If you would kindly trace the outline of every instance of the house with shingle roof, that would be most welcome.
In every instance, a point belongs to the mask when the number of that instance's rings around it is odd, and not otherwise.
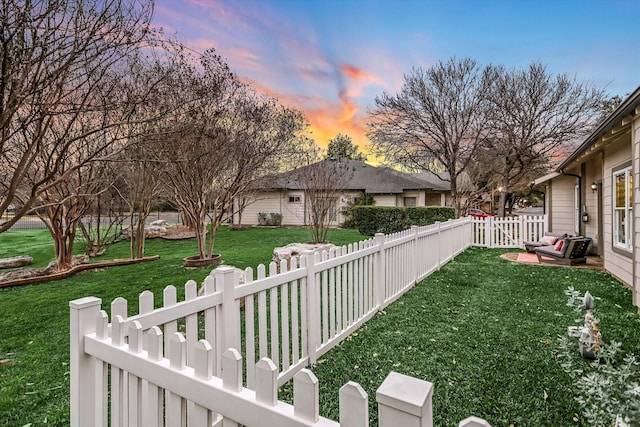
[[[604,268],[632,289],[634,302],[640,308],[640,188],[638,184],[640,180],[640,86],[606,118],[596,128],[556,169],[532,182],[545,193],[545,211],[548,216],[549,231],[591,237],[593,241],[592,254],[596,254],[603,258]]]
[[[341,196],[335,200],[336,207],[332,211],[331,226],[339,226],[344,220],[341,212],[348,202],[363,193],[372,196],[376,206],[445,206],[449,200],[450,187],[444,181],[437,182],[433,179],[429,181],[419,175],[400,172],[387,167],[376,167],[362,161],[345,159],[326,159],[317,163],[272,176],[262,180],[254,186],[251,196],[251,200],[244,208],[241,216],[235,214],[233,220],[234,225],[243,226],[258,224],[258,213],[278,213],[282,215],[282,225],[291,226],[303,226],[309,224],[308,207],[305,202],[304,168],[321,167],[340,160],[349,170],[349,177],[340,192]]]

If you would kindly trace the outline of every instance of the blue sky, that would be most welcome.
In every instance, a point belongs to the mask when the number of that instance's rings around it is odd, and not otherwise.
[[[305,112],[317,143],[323,147],[338,133],[347,134],[363,147],[368,143],[364,134],[367,109],[373,106],[375,97],[385,91],[395,94],[401,87],[403,75],[414,66],[426,67],[454,56],[458,58],[471,57],[483,65],[493,64],[522,69],[532,62],[542,62],[554,74],[565,73],[581,81],[590,81],[613,95],[624,96],[640,86],[640,43],[637,30],[640,17],[640,0],[511,0],[388,0],[156,0],[155,25],[163,28],[169,34],[174,34],[189,47],[200,52],[212,47],[226,60],[235,73],[250,80],[259,89],[278,97],[282,102]]]

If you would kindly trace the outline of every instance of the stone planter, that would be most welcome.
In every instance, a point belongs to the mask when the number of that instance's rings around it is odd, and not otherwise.
[[[215,254],[210,258],[202,259],[197,255],[184,258],[182,263],[184,267],[194,268],[197,267],[208,267],[218,265],[221,261],[221,254]]]
[[[597,353],[594,349],[593,345],[594,343],[579,341],[579,349],[580,355],[584,358],[592,360],[595,360],[597,357]]]

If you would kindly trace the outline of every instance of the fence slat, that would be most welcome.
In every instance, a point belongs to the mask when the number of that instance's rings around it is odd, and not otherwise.
[[[157,385],[152,382],[146,382],[146,393],[143,397],[143,404],[142,425],[147,426],[153,426],[160,425],[160,422],[163,418],[162,414],[163,406],[163,395],[161,390]],[[146,334],[148,349],[148,359],[156,362],[162,360],[163,338],[162,332],[159,327],[154,326]]]
[[[168,426],[182,426],[186,424],[186,400],[179,395],[168,390],[167,395],[167,406],[166,410],[167,422]],[[182,334],[176,332],[169,338],[169,353],[170,367],[177,371],[181,371],[185,369],[187,360],[186,355],[186,340]]]
[[[185,323],[187,350],[187,366],[193,366],[194,360],[193,352],[197,341],[198,341],[198,313],[194,313],[186,317]],[[185,301],[194,300],[197,296],[197,285],[195,281],[190,280],[185,283]]]
[[[169,307],[177,304],[177,291],[174,285],[168,285],[163,291],[163,303],[164,307]],[[171,338],[177,331],[177,321],[174,320],[166,323],[163,325],[164,329],[165,349],[165,353],[168,354],[169,342]]]
[[[303,369],[294,376],[294,414],[298,417],[313,422],[317,422],[319,418],[319,393],[318,378],[309,370]]]
[[[281,346],[281,371],[287,371],[290,366],[290,331],[289,308],[289,283],[283,283],[280,287],[280,293],[281,333],[280,348]],[[287,273],[287,264],[286,260],[282,260],[280,267],[280,272]]]
[[[270,357],[278,367],[280,364],[280,343],[279,328],[278,303],[279,295],[278,288],[277,286],[270,289],[269,296],[269,303],[270,324],[269,322],[270,342],[271,352]],[[269,276],[272,277],[277,274],[277,265],[272,261],[269,266]]]
[[[275,406],[277,402],[277,394],[278,382],[277,384],[278,371],[276,366],[269,358],[263,358],[256,364],[256,400],[271,406]]]
[[[340,427],[369,427],[368,396],[362,387],[357,383],[350,381],[342,387],[339,392],[339,399]]]
[[[209,381],[213,376],[213,347],[205,340],[199,340],[194,346],[193,350],[194,358],[194,373],[196,378],[206,381]],[[197,404],[194,404],[190,414],[190,426],[197,427],[210,427],[212,423],[212,412],[207,409],[207,408]]]
[[[469,417],[459,422],[459,427],[491,427],[489,423],[483,419],[476,417]]]

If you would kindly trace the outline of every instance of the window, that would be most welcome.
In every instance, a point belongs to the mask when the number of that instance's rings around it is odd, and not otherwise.
[[[300,203],[301,199],[300,196],[289,196],[288,198],[288,202],[291,203]]]
[[[415,207],[416,205],[416,197],[404,197],[403,203],[405,207]]]
[[[631,166],[613,172],[613,189],[614,193],[613,208],[613,243],[614,247],[628,251],[632,251],[632,227],[633,223],[632,204],[632,198],[633,188]]]

